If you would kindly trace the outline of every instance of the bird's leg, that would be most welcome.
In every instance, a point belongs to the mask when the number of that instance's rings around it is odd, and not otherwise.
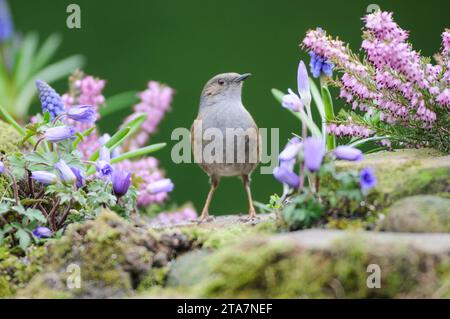
[[[242,177],[245,190],[248,198],[249,204],[249,208],[248,219],[251,220],[255,219],[257,217],[253,203],[250,186],[250,179],[248,175],[243,175]]]
[[[214,193],[219,183],[219,179],[217,177],[213,176],[211,178],[211,187],[209,192],[204,206],[200,218],[199,216],[199,221],[202,222],[211,220],[211,218],[209,215],[209,207]]]

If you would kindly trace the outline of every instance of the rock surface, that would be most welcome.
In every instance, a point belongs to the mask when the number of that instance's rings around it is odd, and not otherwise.
[[[431,149],[406,149],[390,152],[380,152],[366,155],[363,161],[355,162],[349,162],[341,161],[337,163],[338,168],[353,168],[360,169],[368,166],[374,168],[378,183],[376,189],[380,193],[380,198],[385,206],[395,200],[403,197],[420,194],[425,194],[448,193],[450,190],[450,155],[443,155],[436,151]]]
[[[450,232],[450,198],[446,198],[430,195],[417,195],[404,198],[394,203],[386,212],[386,216],[381,223],[381,229],[388,231],[399,232],[406,232],[423,233],[428,232],[432,233],[439,232]]]
[[[172,288],[169,292],[199,297],[240,298],[387,298],[420,297],[431,298],[450,297],[450,234],[409,234],[315,230],[309,230],[269,236],[248,238],[239,244],[230,246],[215,252],[190,253],[174,263],[166,281]],[[380,271],[380,288],[372,288],[367,285],[369,264]],[[165,293],[157,289],[156,294]]]
[[[140,283],[153,268],[163,268],[180,253],[191,249],[191,243],[186,236],[180,233],[165,234],[157,235],[142,227],[137,227],[112,212],[104,211],[95,220],[76,225],[71,225],[63,237],[50,243],[47,247],[48,251],[43,261],[44,269],[32,279],[29,285],[17,294],[21,297],[46,298],[98,298],[131,296]],[[65,283],[74,279],[77,272],[80,276],[80,287],[71,288]]]

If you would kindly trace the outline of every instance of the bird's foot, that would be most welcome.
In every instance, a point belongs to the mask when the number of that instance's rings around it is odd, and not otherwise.
[[[215,217],[213,216],[208,215],[210,214],[203,214],[196,220],[198,224],[206,223],[211,222],[215,220]]]
[[[252,223],[252,224],[257,222],[260,218],[261,217],[257,216],[255,212],[250,212],[247,216],[243,217],[240,218],[240,221],[246,223]]]

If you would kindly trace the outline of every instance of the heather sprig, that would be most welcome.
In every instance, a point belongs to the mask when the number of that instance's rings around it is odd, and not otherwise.
[[[448,58],[449,38],[448,29],[442,33],[442,48],[436,64],[432,64],[430,59],[421,56],[408,41],[408,32],[399,27],[393,19],[392,13],[378,11],[363,17],[364,26],[362,47],[366,55],[362,58],[355,55],[345,43],[330,36],[322,29],[309,30],[300,45],[314,55],[318,55],[334,64],[334,69],[341,75],[327,82],[340,88],[340,97],[356,112],[350,121],[341,116],[339,119],[328,120],[328,132],[340,136],[365,138],[369,136],[390,138],[398,146],[431,146],[447,152],[450,151],[450,140],[448,128],[450,124],[448,112],[450,105],[449,75],[450,75]],[[367,126],[361,126],[362,121]]]

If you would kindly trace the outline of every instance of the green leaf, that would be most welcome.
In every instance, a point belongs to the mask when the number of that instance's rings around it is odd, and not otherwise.
[[[46,223],[47,221],[46,217],[44,216],[40,210],[34,209],[28,209],[24,211],[23,215],[29,218],[30,222],[35,221],[35,220],[40,222],[42,223]]]
[[[19,241],[19,245],[21,249],[25,251],[26,249],[29,245],[31,241],[30,235],[23,229],[19,228],[14,235]]]
[[[302,108],[299,112],[294,112],[291,110],[289,110],[292,114],[301,120],[304,125],[306,125],[311,134],[316,137],[322,138],[322,134],[321,131],[314,122],[306,113]]]
[[[375,136],[371,137],[362,139],[359,139],[355,141],[347,145],[349,146],[356,147],[371,141],[375,141],[382,140],[388,138],[385,136]]]
[[[112,114],[123,109],[130,108],[139,101],[138,95],[138,91],[129,91],[127,92],[123,92],[112,96],[107,98],[105,102],[106,106],[100,109],[100,113],[102,117]]]
[[[327,86],[322,86],[321,90],[322,100],[323,103],[325,116],[323,117],[322,118],[322,132],[324,135],[327,147],[327,150],[333,150],[336,146],[336,138],[333,134],[329,134],[326,132],[326,128],[327,122],[334,120],[335,116],[334,115],[334,110],[333,103],[331,95]]]
[[[106,142],[104,146],[105,146],[111,151],[116,147],[120,145],[126,138],[130,132],[130,127],[126,127],[122,129],[121,129],[117,132]],[[89,159],[89,161],[95,161],[98,159],[99,155],[99,150],[98,149],[97,151],[93,153]]]
[[[129,159],[146,155],[153,152],[157,151],[163,148],[168,144],[165,143],[157,143],[159,144],[155,144],[144,147],[137,150],[131,151],[120,155],[112,159],[111,162],[113,164],[117,163],[126,159]]]
[[[77,134],[78,137],[77,138],[73,143],[72,147],[74,148],[72,149],[76,149],[77,145],[83,140],[84,140],[84,138],[88,136],[94,132],[96,128],[96,126],[92,126],[81,133],[79,133],[80,135]]]
[[[325,117],[324,103],[323,103],[321,94],[314,81],[312,78],[309,79],[310,83],[310,88],[313,100],[317,108],[322,119],[326,118]]]
[[[62,41],[62,37],[58,34],[51,34],[46,40],[40,48],[36,54],[35,58],[33,60],[33,64],[32,71],[33,73],[38,71],[48,63],[55,54],[60,45]]]
[[[271,92],[275,99],[280,103],[282,103],[283,98],[286,94],[279,90],[274,88],[272,88]]]
[[[14,71],[14,82],[16,87],[21,88],[31,74],[32,70],[33,58],[34,58],[38,43],[38,36],[35,32],[31,32],[26,35],[23,41],[19,52],[17,65]]]
[[[18,124],[10,114],[0,105],[0,115],[3,119],[6,122],[16,129],[20,134],[25,136],[26,134],[26,132],[24,128]]]
[[[147,113],[136,113],[133,118],[123,125],[130,128],[130,132],[128,133],[127,137],[132,135],[134,134],[141,129],[142,124],[144,123],[147,118]]]
[[[43,69],[30,78],[29,78],[27,82],[18,96],[16,102],[14,106],[15,107],[14,111],[16,116],[22,118],[27,115],[28,109],[31,102],[36,92],[35,84],[35,80],[39,79],[50,83],[70,75],[73,71],[82,66],[84,61],[83,57],[79,55],[75,55],[64,59],[48,66]]]

